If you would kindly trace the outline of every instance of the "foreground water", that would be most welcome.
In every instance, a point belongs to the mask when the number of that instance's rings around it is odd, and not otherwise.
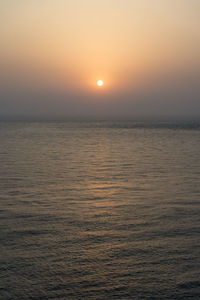
[[[180,299],[199,299],[200,295],[200,176],[200,124],[192,124],[95,123],[37,123],[1,122],[0,127],[0,202],[1,249],[0,298],[5,299]]]

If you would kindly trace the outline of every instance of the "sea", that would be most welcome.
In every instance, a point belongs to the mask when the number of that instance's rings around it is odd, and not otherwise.
[[[1,121],[0,127],[0,299],[6,300],[45,299],[145,299],[158,300],[167,299],[171,300],[200,299],[200,122],[155,122],[113,121],[85,122],[43,121],[38,122],[24,121]]]

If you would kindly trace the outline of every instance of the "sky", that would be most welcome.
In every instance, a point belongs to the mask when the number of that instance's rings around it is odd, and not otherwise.
[[[200,117],[200,0],[55,0],[0,0],[0,116],[29,116],[64,117],[68,118],[79,117],[100,117],[104,118],[119,117],[154,116],[195,116]],[[95,83],[99,80],[103,80],[104,84],[101,88]]]

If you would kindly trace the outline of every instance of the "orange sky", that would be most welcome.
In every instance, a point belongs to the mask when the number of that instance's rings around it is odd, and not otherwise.
[[[101,92],[102,97],[127,92],[138,91],[150,88],[162,78],[166,78],[167,81],[185,73],[199,73],[200,67],[200,23],[199,19],[200,1],[196,0],[142,0],[138,1],[130,0],[104,0],[100,1],[88,0],[60,0],[34,1],[17,0],[0,2],[1,26],[0,32],[1,50],[0,56],[1,62],[0,78],[9,85],[20,82],[21,85],[37,88],[51,89],[65,93],[93,96]],[[101,91],[97,87],[95,82],[101,78],[105,83]]]

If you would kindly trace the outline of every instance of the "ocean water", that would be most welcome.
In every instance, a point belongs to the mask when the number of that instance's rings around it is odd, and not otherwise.
[[[172,123],[94,122],[87,123],[51,122],[0,122],[0,265],[0,299],[6,299],[144,299],[200,299],[200,123]]]

